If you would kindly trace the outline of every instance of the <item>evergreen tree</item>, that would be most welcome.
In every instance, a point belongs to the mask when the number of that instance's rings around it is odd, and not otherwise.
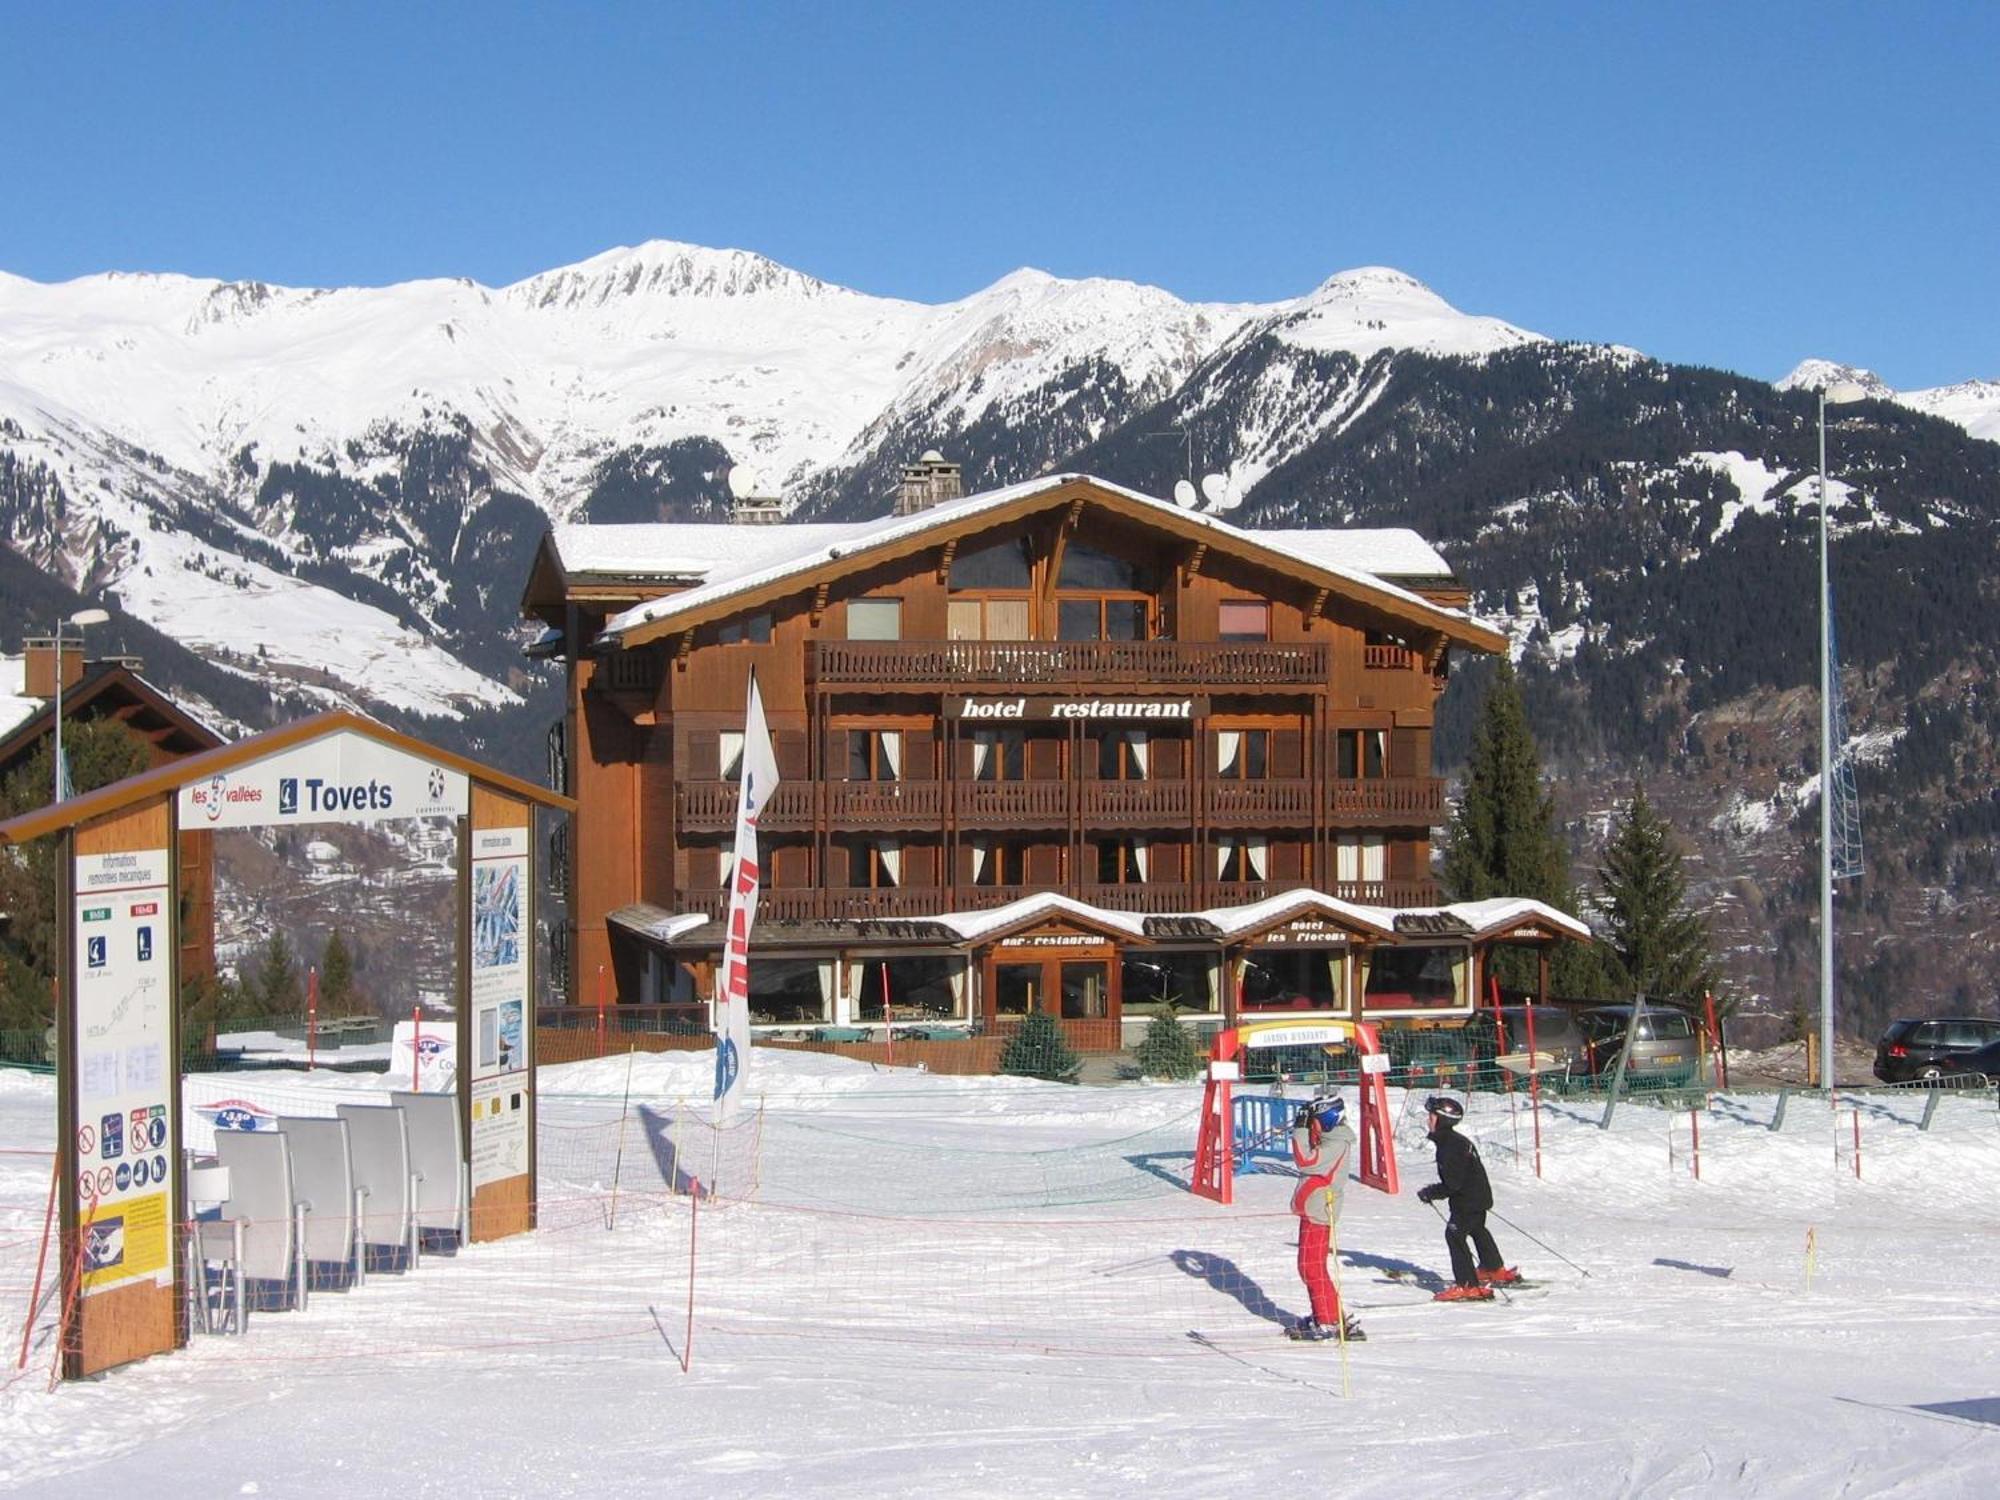
[[[1597,871],[1599,890],[1595,904],[1605,920],[1608,940],[1626,988],[1653,999],[1691,1002],[1716,985],[1713,957],[1705,921],[1685,908],[1687,889],[1680,848],[1668,823],[1651,810],[1642,781],[1635,780],[1632,800],[1623,817],[1615,823]]]
[[[336,928],[329,935],[323,949],[319,975],[319,1009],[322,1016],[342,1013],[353,1004],[354,996],[353,976],[354,967],[351,953],[340,931]]]
[[[304,990],[298,964],[291,945],[282,929],[274,928],[257,956],[256,967],[243,978],[243,987],[264,1017],[289,1017],[304,1014]]]
[[[1147,1031],[1135,1053],[1135,1059],[1142,1073],[1147,1077],[1174,1079],[1193,1077],[1201,1071],[1203,1063],[1194,1035],[1179,1019],[1174,1007],[1168,1005],[1150,1021]]]
[[[0,910],[9,918],[0,929],[0,1030],[23,1030],[47,1025],[54,1017],[53,987],[58,943],[58,838],[46,837],[14,849],[0,850]],[[94,719],[64,723],[64,748],[75,793],[80,795],[147,769],[151,759],[145,742],[117,719]],[[53,800],[54,741],[50,736],[0,786],[0,822],[47,805]]]
[[[1034,1011],[1028,1015],[1003,1051],[999,1066],[1001,1074],[1070,1082],[1081,1067],[1081,1060],[1070,1047],[1055,1018],[1045,1011]]]
[[[1568,853],[1556,827],[1553,796],[1544,786],[1539,755],[1512,666],[1503,659],[1483,705],[1473,739],[1463,795],[1443,839],[1441,878],[1448,900],[1471,901],[1497,897],[1532,898],[1573,916],[1581,907],[1568,876]],[[1607,991],[1602,961],[1591,946],[1564,942],[1553,954],[1551,984],[1556,994],[1579,998],[1600,996]],[[1536,983],[1537,966],[1534,954],[1504,945],[1495,951],[1492,967],[1504,987],[1530,991]]]

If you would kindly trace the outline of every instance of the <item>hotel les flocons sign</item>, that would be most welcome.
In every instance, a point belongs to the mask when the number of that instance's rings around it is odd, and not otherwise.
[[[294,823],[369,823],[399,818],[463,815],[469,808],[468,779],[461,773],[363,736],[343,732],[280,752],[184,787],[179,794],[179,818],[182,828],[242,828]]]
[[[950,701],[947,716],[964,721],[1103,720],[1126,722],[1190,721],[1207,714],[1207,701],[1200,698],[1113,698],[1109,697],[1065,698],[1020,696],[1004,698],[958,697]]]

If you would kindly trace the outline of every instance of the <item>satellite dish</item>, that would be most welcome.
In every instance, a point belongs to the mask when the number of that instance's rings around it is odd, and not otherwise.
[[[1211,473],[1204,476],[1201,482],[1201,493],[1211,507],[1220,507],[1227,497],[1227,484],[1224,476],[1218,473]]]
[[[1173,497],[1176,504],[1183,508],[1191,508],[1195,505],[1197,497],[1196,489],[1192,482],[1186,479],[1181,479],[1174,484]]]
[[[727,475],[727,485],[732,496],[739,500],[755,497],[757,489],[757,479],[749,466],[740,464],[731,467]]]

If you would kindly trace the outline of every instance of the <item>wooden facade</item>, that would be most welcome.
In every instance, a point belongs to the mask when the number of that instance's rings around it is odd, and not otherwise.
[[[755,952],[825,966],[819,1004],[767,1006],[765,1026],[870,1025],[883,1016],[868,990],[921,952],[962,958],[942,1021],[994,1028],[1082,983],[1066,1014],[1082,1040],[1116,1042],[1133,956],[1181,918],[1311,893],[1366,911],[1431,908],[1430,841],[1447,814],[1430,740],[1452,648],[1497,651],[1504,639],[1464,614],[1465,589],[1441,567],[1392,580],[1340,562],[1337,533],[1248,533],[1084,476],[1063,476],[854,527],[768,527],[743,532],[743,556],[703,565],[691,555],[727,553],[716,527],[573,528],[544,542],[523,601],[568,665],[568,712],[551,737],[552,769],[579,808],[564,857],[572,917],[565,956],[572,1002],[706,1000],[734,825],[747,681],[756,672],[783,781],[761,819],[764,879]],[[1064,912],[1005,945],[976,919],[1053,894]],[[1392,925],[1360,918],[1342,928],[1341,945],[1397,942]],[[1235,1005],[1241,976],[1210,980],[1216,1014]],[[1226,922],[1192,940],[1220,960]],[[888,985],[893,1017],[906,1019],[901,976]]]

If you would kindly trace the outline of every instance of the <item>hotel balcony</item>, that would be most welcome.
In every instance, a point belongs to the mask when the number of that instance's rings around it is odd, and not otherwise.
[[[964,831],[1064,827],[1075,816],[1086,828],[1120,830],[1187,827],[1192,820],[1197,788],[1185,778],[1116,781],[1087,778],[1079,780],[845,781],[782,781],[759,820],[765,832],[804,832],[815,827],[815,797],[821,798],[821,816],[833,831],[868,829],[940,833],[949,814]],[[1435,827],[1445,821],[1444,782],[1435,776],[1319,781],[1302,778],[1209,781],[1203,789],[1205,822],[1219,828],[1309,828],[1315,823],[1315,797],[1325,797],[1317,818],[1332,828]],[[709,780],[676,783],[676,824],[684,835],[725,833],[733,829],[739,793],[735,781]]]
[[[1247,904],[1308,884],[1356,904],[1399,908],[1435,905],[1439,897],[1431,881],[1354,881],[1322,885],[1306,880],[1243,882],[1140,882],[1047,888],[1104,909],[1150,914],[1179,913]],[[1041,892],[1042,886],[961,885],[954,887],[832,887],[764,888],[759,897],[758,920],[799,921],[932,917],[941,913],[993,909]],[[674,900],[675,910],[721,918],[727,909],[727,891],[719,889],[681,892]]]
[[[1196,643],[1156,641],[813,642],[807,650],[808,686],[912,691],[999,690],[1032,686],[1082,691],[1110,688],[1170,693],[1179,690],[1237,690],[1264,686],[1323,688],[1328,680],[1328,648],[1323,644],[1278,644],[1255,642]]]

